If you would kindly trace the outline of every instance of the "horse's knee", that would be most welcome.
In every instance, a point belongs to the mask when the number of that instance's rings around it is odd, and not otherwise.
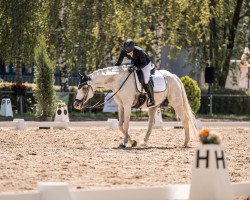
[[[124,133],[125,131],[123,127],[123,123],[120,123],[119,121],[118,127],[120,131]]]
[[[121,132],[125,131],[123,130],[123,126],[119,125],[118,127]]]

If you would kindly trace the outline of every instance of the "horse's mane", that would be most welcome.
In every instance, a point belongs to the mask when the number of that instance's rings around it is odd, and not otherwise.
[[[120,66],[113,66],[101,69],[99,69],[95,71],[91,74],[91,76],[102,75],[115,75],[120,74],[120,73],[128,70],[129,66],[127,65],[124,65]]]

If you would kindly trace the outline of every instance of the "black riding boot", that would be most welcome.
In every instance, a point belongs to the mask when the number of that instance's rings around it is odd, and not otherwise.
[[[153,88],[152,84],[148,83],[149,84],[144,84],[144,87],[147,93],[149,98],[148,107],[155,105],[154,95]]]

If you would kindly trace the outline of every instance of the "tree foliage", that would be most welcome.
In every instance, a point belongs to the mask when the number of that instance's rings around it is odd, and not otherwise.
[[[231,58],[239,58],[245,46],[249,45],[250,7],[248,0],[195,0],[191,1],[183,0],[172,1],[168,0],[121,1],[115,0],[45,0],[41,1],[35,0],[12,1],[0,0],[0,57],[7,62],[14,62],[18,61],[28,63],[33,61],[34,47],[37,43],[36,36],[42,33],[45,37],[49,57],[57,63],[63,62],[61,66],[67,74],[69,68],[65,68],[65,64],[71,69],[81,69],[88,72],[111,65],[110,61],[117,58],[125,39],[131,38],[149,54],[155,64],[159,67],[162,47],[168,45],[177,52],[183,49],[188,49],[190,53],[188,62],[194,63],[201,68],[213,65],[216,69],[216,84],[224,88]],[[63,7],[64,13],[63,18],[59,17]]]
[[[36,115],[40,117],[52,117],[55,111],[55,92],[53,87],[54,83],[54,65],[53,61],[50,60],[48,55],[47,53],[45,40],[43,36],[39,36],[39,42],[35,49],[35,84],[36,82],[35,98],[37,102],[36,107]]]
[[[38,0],[31,1],[27,0],[20,1],[16,1],[0,0],[0,58],[4,60],[6,64],[12,62],[16,69],[17,79],[17,83],[22,83],[21,72],[21,68],[23,63],[29,64],[33,58],[34,52],[34,48],[36,44],[36,34],[37,36],[35,18],[36,20],[36,14],[39,4]]]

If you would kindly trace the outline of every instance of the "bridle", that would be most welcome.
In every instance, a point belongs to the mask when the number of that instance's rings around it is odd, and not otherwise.
[[[120,90],[126,82],[131,74],[133,72],[129,72],[128,76],[126,78],[121,85],[117,91],[106,100],[102,103],[99,103],[103,100],[98,101],[95,105],[91,106],[85,106],[85,108],[95,108],[99,107],[103,105],[115,96]],[[81,89],[84,85],[88,85],[87,90],[82,100],[76,99],[74,100],[78,103],[82,103],[80,104],[83,105],[87,98],[90,88],[91,88],[91,89],[94,95],[94,93],[95,93],[92,87],[88,82],[89,81],[84,81],[86,82],[81,83],[78,85],[78,89]],[[105,95],[104,100],[107,96],[111,91],[110,91]]]
[[[94,93],[94,91],[91,85],[86,81],[87,82],[80,83],[78,86],[78,90],[82,88],[83,86],[87,85],[87,89],[86,87],[87,90],[83,98],[81,99],[83,100],[75,99],[76,102],[81,104],[82,106],[87,99],[88,93],[89,95],[89,92],[90,88],[94,96],[95,91]]]

